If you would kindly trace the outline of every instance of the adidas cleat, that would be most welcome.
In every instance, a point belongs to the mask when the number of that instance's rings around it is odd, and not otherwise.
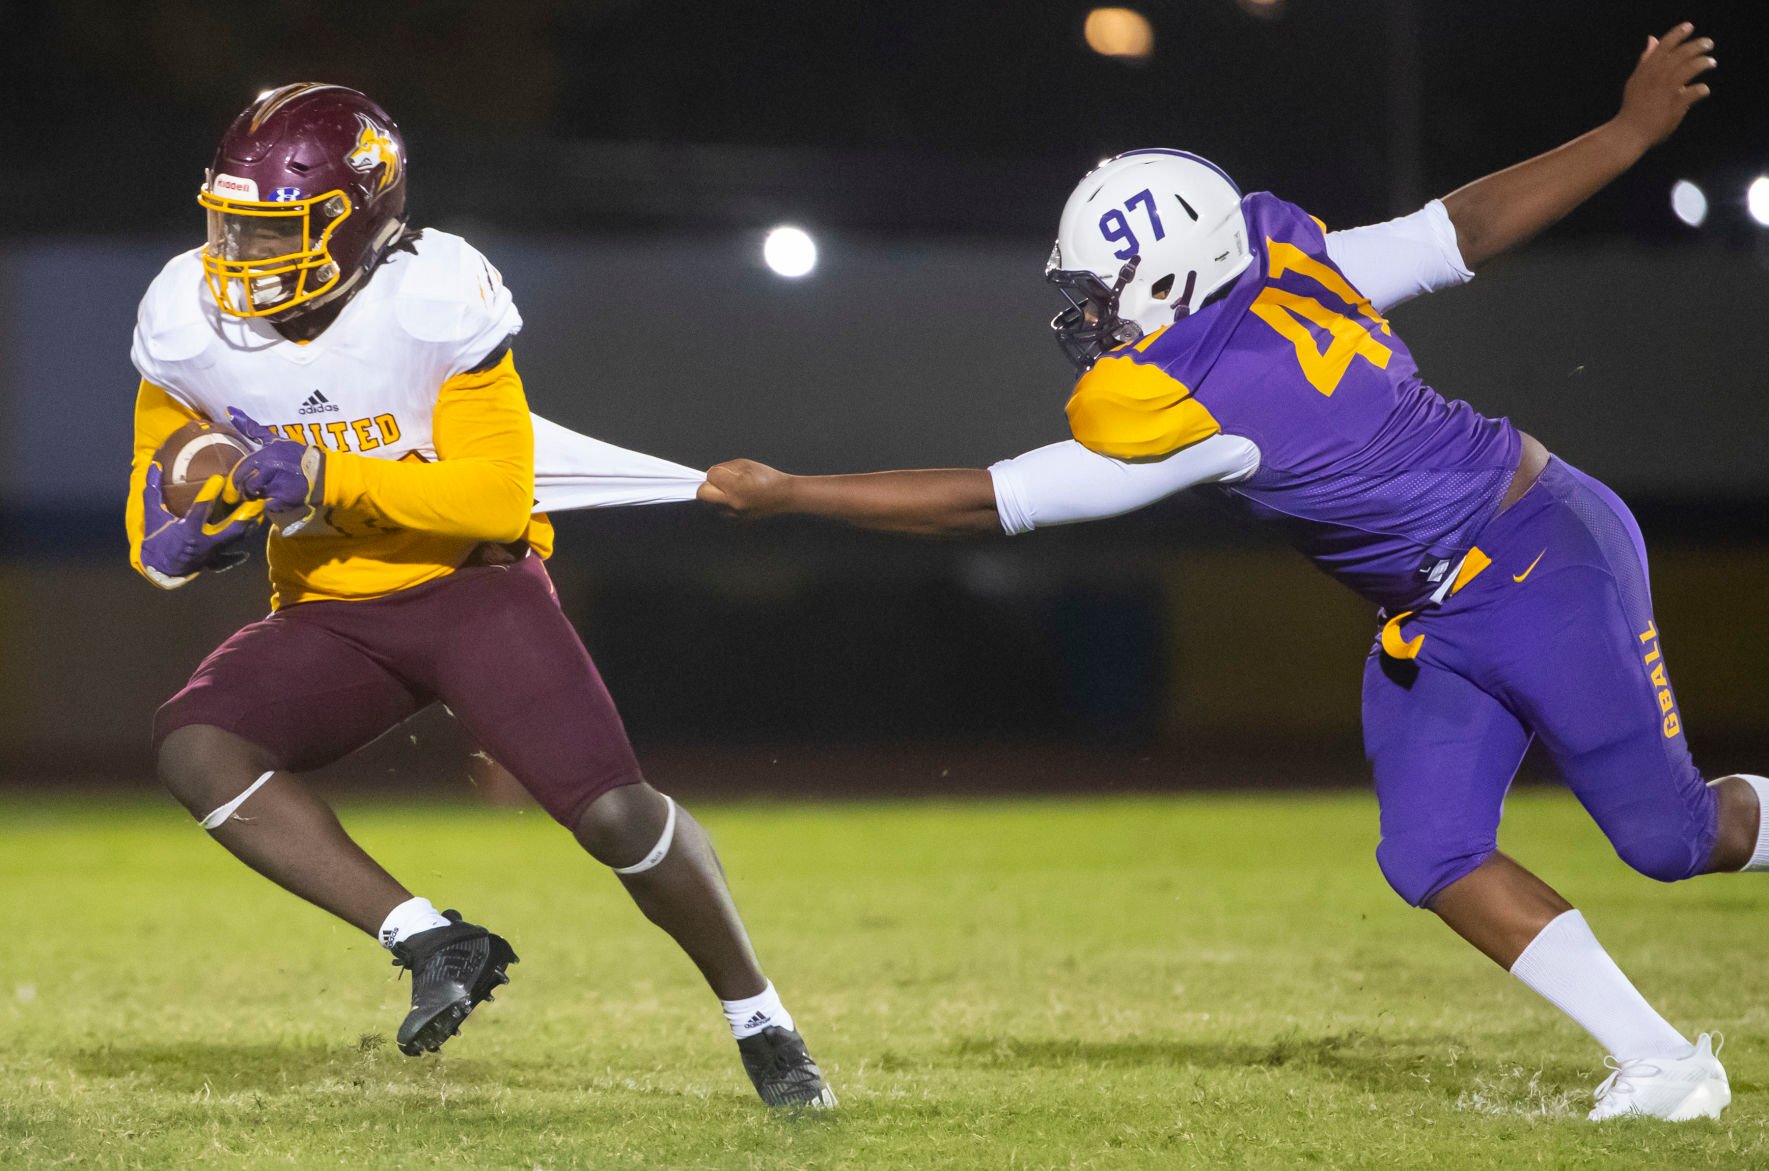
[[[420,932],[392,947],[394,966],[412,971],[412,1008],[397,1032],[397,1048],[409,1057],[437,1051],[454,1034],[477,1005],[492,998],[492,990],[510,981],[505,968],[519,960],[506,940],[482,927],[464,922],[456,910],[442,912],[451,925]]]
[[[737,1041],[743,1065],[763,1102],[771,1108],[799,1108],[822,1109],[837,1106],[837,1100],[798,1032],[778,1026],[771,1026]]]

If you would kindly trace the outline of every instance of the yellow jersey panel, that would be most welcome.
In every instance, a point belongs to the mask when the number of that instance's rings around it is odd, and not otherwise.
[[[1210,411],[1194,398],[1189,388],[1154,365],[1141,364],[1127,352],[1102,357],[1078,382],[1066,407],[1073,438],[1092,451],[1118,459],[1159,458],[1218,433],[1222,429]]]

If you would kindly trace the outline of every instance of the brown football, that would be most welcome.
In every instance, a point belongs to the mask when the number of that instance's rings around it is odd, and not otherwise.
[[[153,457],[162,469],[162,495],[166,508],[175,515],[182,517],[188,512],[208,477],[227,474],[252,449],[238,433],[225,425],[205,420],[194,420],[181,427],[165,440]]]

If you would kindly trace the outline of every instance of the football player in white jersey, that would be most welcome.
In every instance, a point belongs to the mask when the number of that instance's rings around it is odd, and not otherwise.
[[[140,374],[128,523],[133,564],[156,585],[175,589],[205,570],[226,567],[267,536],[274,611],[228,638],[158,712],[154,732],[160,778],[223,847],[284,888],[378,938],[413,975],[412,1008],[396,1038],[407,1055],[436,1050],[501,982],[517,956],[505,939],[415,896],[351,841],[330,809],[294,775],[342,757],[430,702],[442,702],[595,858],[614,870],[641,910],[686,950],[720,1000],[749,1075],[768,1106],[828,1106],[835,1100],[753,951],[706,833],[686,811],[644,781],[608,692],[557,600],[543,565],[554,539],[536,492],[563,505],[692,497],[698,473],[601,445],[530,416],[510,349],[522,321],[495,268],[460,237],[406,226],[404,142],[391,118],[364,95],[340,86],[301,82],[264,93],[228,128],[198,197],[208,216],[208,244],[171,260],[143,298],[131,356]],[[194,418],[233,423],[256,446],[227,479],[213,478],[184,519],[166,509],[155,452],[171,433]]]

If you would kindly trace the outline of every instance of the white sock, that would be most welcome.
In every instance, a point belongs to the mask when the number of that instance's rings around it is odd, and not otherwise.
[[[792,1017],[784,1007],[778,994],[770,981],[760,994],[740,1000],[721,1000],[721,1006],[735,1038],[742,1039],[760,1032],[766,1028],[776,1026],[791,1030],[794,1026]]]
[[[1769,871],[1769,778],[1744,774],[1735,774],[1747,783],[1756,791],[1759,804],[1759,829],[1751,858],[1740,868],[1740,872]]]
[[[414,897],[398,905],[389,912],[379,931],[381,945],[389,949],[413,935],[436,927],[447,926],[451,922],[438,912],[427,898]]]
[[[1510,969],[1511,973],[1575,1021],[1618,1060],[1681,1053],[1692,1044],[1659,1015],[1640,994],[1597,941],[1579,911],[1569,910],[1556,917],[1532,940]]]

